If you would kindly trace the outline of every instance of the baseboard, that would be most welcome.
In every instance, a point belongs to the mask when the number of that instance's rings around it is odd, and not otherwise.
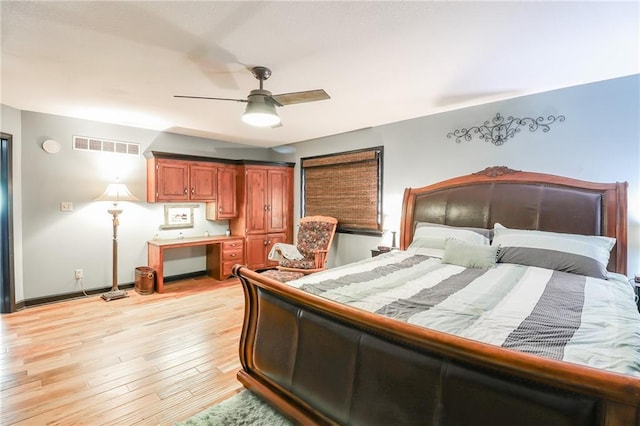
[[[86,297],[82,291],[77,291],[77,292],[61,294],[30,299],[26,299],[16,303],[16,311],[35,306],[47,304],[73,299]],[[165,285],[168,283],[206,275],[206,270],[199,271],[169,276],[164,278]],[[98,295],[109,291],[112,287],[106,287],[94,289],[86,290],[86,295]],[[124,289],[133,289],[135,285],[134,281],[129,283],[119,283],[117,288]]]

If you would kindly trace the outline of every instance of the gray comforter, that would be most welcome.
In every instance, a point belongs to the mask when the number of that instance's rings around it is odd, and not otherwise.
[[[317,295],[405,322],[515,350],[630,375],[640,376],[640,317],[634,299],[633,289],[623,276],[614,273],[606,280],[540,268],[506,263],[487,269],[470,269],[442,263],[439,258],[399,251],[303,277],[288,284]]]

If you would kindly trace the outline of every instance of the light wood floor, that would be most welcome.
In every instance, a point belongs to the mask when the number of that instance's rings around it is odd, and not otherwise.
[[[235,279],[219,282],[204,277],[168,284],[163,294],[139,295],[131,288],[129,298],[105,302],[98,296],[29,308],[16,313],[0,315],[0,425],[168,425],[181,421],[234,394],[243,388],[234,376],[240,367],[238,356],[238,345],[244,306],[241,284]]]

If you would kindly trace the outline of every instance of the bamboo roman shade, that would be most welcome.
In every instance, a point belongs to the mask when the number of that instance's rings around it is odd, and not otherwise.
[[[381,182],[382,146],[370,149],[340,153],[325,156],[305,158],[301,159],[303,194],[303,216],[316,215],[332,216],[338,218],[338,231],[344,232],[367,233],[381,233]]]

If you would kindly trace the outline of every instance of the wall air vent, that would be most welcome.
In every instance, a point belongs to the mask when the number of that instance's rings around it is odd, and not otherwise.
[[[125,154],[139,156],[140,154],[140,144],[126,142],[116,141],[84,136],[73,136],[73,149],[75,150],[101,152],[107,152],[119,154]]]

